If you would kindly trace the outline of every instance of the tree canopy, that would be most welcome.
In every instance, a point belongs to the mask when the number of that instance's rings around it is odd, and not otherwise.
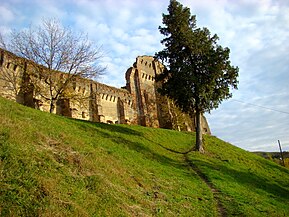
[[[74,33],[71,29],[64,27],[56,19],[44,19],[40,26],[34,27],[32,26],[25,30],[11,32],[9,43],[5,43],[2,37],[0,35],[0,45],[6,49],[19,56],[32,61],[29,63],[35,63],[34,68],[34,76],[35,76],[43,80],[49,91],[43,87],[43,82],[39,82],[39,79],[31,80],[35,88],[42,97],[50,101],[50,112],[53,112],[57,100],[62,97],[71,82],[77,77],[94,78],[104,71],[104,68],[100,66],[99,61],[101,59],[102,55],[100,48],[90,41],[87,36],[80,33]],[[61,79],[54,73],[58,71],[65,72],[65,76],[62,76]],[[45,66],[46,70],[43,70],[41,66]],[[37,88],[38,84],[42,86]]]
[[[232,97],[230,90],[232,88],[237,89],[238,79],[238,67],[232,66],[229,57],[230,51],[228,47],[223,48],[222,46],[217,44],[218,37],[215,33],[213,36],[207,28],[197,28],[195,15],[191,15],[189,8],[185,7],[175,0],[171,0],[168,9],[169,14],[163,14],[163,27],[159,27],[160,31],[165,37],[161,42],[166,48],[156,54],[156,58],[160,59],[164,63],[166,67],[164,71],[158,78],[162,83],[161,93],[168,96],[173,99],[176,103],[184,112],[188,112],[192,117],[196,117],[196,131],[197,135],[196,144],[198,150],[203,152],[202,140],[201,117],[202,114],[218,107],[223,100]]]

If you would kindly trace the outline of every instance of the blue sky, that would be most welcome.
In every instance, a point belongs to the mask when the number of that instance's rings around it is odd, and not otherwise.
[[[206,115],[213,134],[220,138],[246,150],[253,151],[259,150],[268,151],[278,151],[278,139],[280,140],[284,150],[289,152],[289,42],[289,0],[179,0],[183,5],[191,8],[191,13],[197,15],[197,27],[208,27],[211,33],[216,33],[220,37],[219,44],[231,49],[231,63],[240,68],[239,77],[239,89],[233,92],[233,98],[222,103],[219,108]],[[152,55],[163,48],[160,43],[162,37],[158,30],[158,26],[162,25],[162,13],[167,13],[168,0],[57,0],[7,0],[0,3],[0,31],[6,37],[12,29],[19,30],[40,23],[42,18],[57,18],[64,25],[68,25],[76,32],[81,31],[88,34],[89,39],[102,46],[104,54],[103,65],[107,66],[106,75],[102,76],[99,81],[113,86],[120,87],[125,85],[125,72],[134,62],[136,57],[140,55]]]

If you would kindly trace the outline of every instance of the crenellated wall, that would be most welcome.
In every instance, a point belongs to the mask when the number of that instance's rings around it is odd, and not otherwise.
[[[79,119],[112,124],[130,124],[154,127],[159,127],[180,130],[194,131],[195,127],[193,118],[183,113],[168,99],[158,94],[157,89],[160,84],[156,83],[155,79],[156,75],[161,73],[164,68],[162,64],[150,56],[138,56],[133,66],[128,69],[125,75],[127,85],[123,88],[117,88],[110,86],[91,80],[79,77],[75,77],[66,90],[56,103],[56,108],[53,113]],[[19,57],[7,51],[0,49],[0,95],[6,98],[37,109],[48,112],[50,107],[49,101],[43,98],[39,93],[33,84],[37,83],[44,91],[50,90],[42,78],[37,77],[32,62]],[[60,72],[56,72],[52,75],[58,80],[64,79],[67,74]],[[203,127],[206,133],[211,133],[205,118],[203,116]],[[47,70],[43,66],[42,70]]]

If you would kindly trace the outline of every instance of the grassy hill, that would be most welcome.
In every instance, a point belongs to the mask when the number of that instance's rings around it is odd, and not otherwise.
[[[74,120],[31,109],[0,98],[0,206],[1,216],[219,216],[289,216],[289,170],[261,157],[238,148],[211,136],[205,136],[205,144],[206,154],[202,155],[195,152],[189,152],[194,141],[194,134],[161,129],[144,128],[139,126],[111,125]]]
[[[283,154],[284,162],[282,159],[281,153],[279,152],[252,152],[258,155],[264,157],[262,158],[268,159],[278,164],[284,166],[285,164],[285,167],[289,168],[289,152],[285,151],[282,151],[282,156]]]

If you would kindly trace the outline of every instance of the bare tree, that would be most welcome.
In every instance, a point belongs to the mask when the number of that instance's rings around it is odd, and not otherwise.
[[[0,33],[0,48],[6,49],[6,46],[4,38],[1,32]]]
[[[56,102],[68,89],[71,82],[78,77],[89,78],[95,78],[100,74],[104,72],[104,68],[99,65],[99,60],[101,59],[102,55],[100,48],[89,41],[86,35],[73,33],[71,29],[63,27],[59,22],[53,19],[44,20],[40,26],[36,27],[30,27],[29,29],[20,31],[13,31],[11,34],[9,43],[5,44],[8,50],[19,56],[29,60],[29,64],[32,69],[31,81],[35,87],[35,91],[42,97],[50,102],[50,112],[52,113],[54,110]],[[64,74],[58,72],[66,72]]]

